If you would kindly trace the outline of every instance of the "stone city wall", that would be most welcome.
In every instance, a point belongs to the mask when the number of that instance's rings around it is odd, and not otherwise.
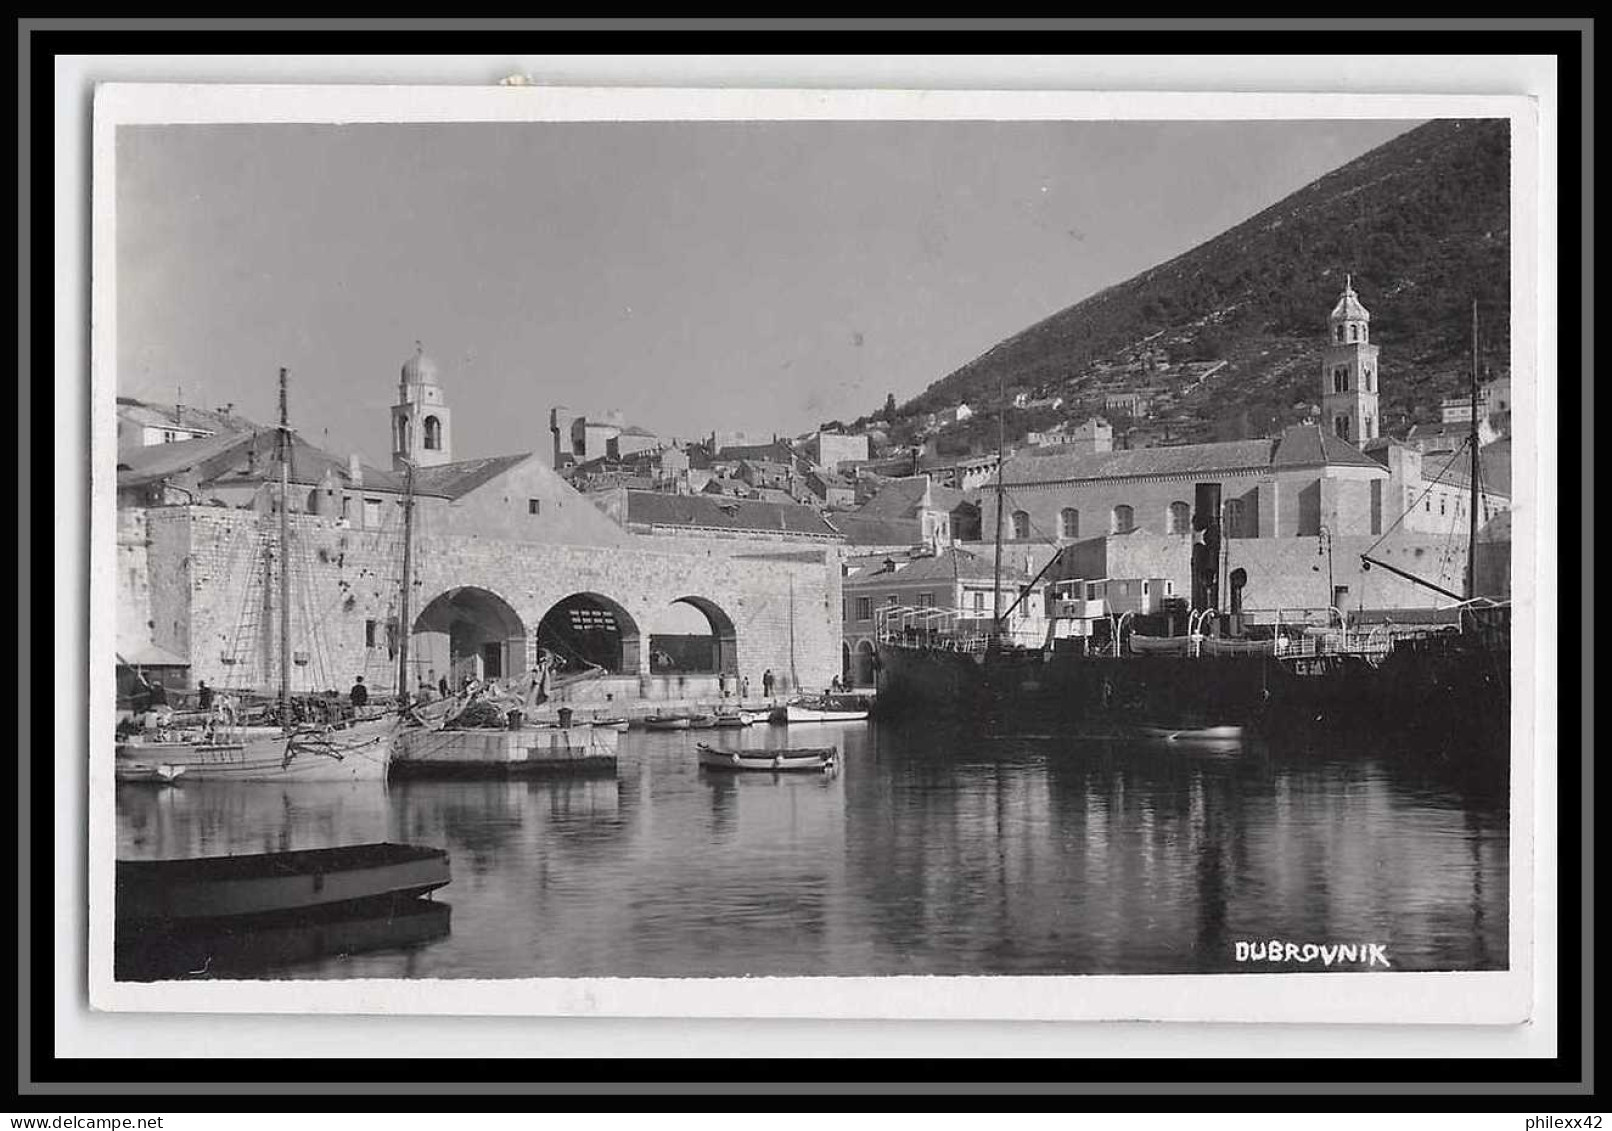
[[[528,654],[511,660],[513,671],[530,666],[537,624],[560,600],[577,593],[598,594],[626,611],[645,637],[637,662],[647,675],[647,638],[679,599],[695,596],[721,610],[734,624],[738,674],[757,688],[769,667],[783,686],[823,686],[840,670],[840,548],[745,541],[638,539],[621,548],[546,545],[461,534],[435,534],[416,539],[412,620],[440,595],[466,587],[481,589],[505,602],[522,623]],[[153,641],[191,660],[193,677],[220,686],[271,688],[278,684],[278,576],[265,568],[265,554],[273,545],[277,518],[229,508],[177,507],[148,511],[148,571]],[[358,674],[377,690],[395,687],[395,639],[385,629],[400,614],[401,540],[398,530],[356,531],[319,516],[293,515],[292,686],[297,691],[347,689]]]

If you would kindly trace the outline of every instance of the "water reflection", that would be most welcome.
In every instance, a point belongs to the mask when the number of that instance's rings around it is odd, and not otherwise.
[[[119,856],[129,858],[268,851],[392,839],[447,848],[453,861],[453,932],[409,951],[299,958],[293,977],[442,977],[1146,973],[1266,970],[1235,961],[1239,940],[1383,944],[1396,969],[1503,969],[1507,953],[1507,818],[1505,789],[1404,766],[1379,751],[1227,744],[1126,744],[1028,736],[991,739],[859,724],[623,735],[617,778],[291,786],[197,783],[166,790],[118,789]],[[695,742],[753,749],[837,744],[843,756],[836,774],[711,773],[696,766]]]

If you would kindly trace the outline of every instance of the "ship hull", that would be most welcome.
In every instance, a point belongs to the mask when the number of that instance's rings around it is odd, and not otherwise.
[[[313,782],[386,780],[397,726],[391,721],[358,725],[347,730],[289,738],[283,735],[250,737],[238,742],[123,743],[116,750],[117,777],[121,780],[137,780],[142,770],[168,774],[187,783],[207,781],[244,781]]]
[[[1509,650],[1440,641],[1435,646],[1402,648],[1375,663],[1355,654],[1295,659],[1266,654],[1195,657],[1164,654],[1117,657],[1046,655],[1036,650],[988,655],[887,645],[879,646],[881,712],[944,718],[997,730],[1005,720],[1035,720],[1072,734],[1094,729],[1108,734],[1114,722],[1171,728],[1236,727],[1268,736],[1320,733],[1409,737],[1443,757],[1491,767],[1509,757]]]

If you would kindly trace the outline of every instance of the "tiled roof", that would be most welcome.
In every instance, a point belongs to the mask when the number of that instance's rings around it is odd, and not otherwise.
[[[531,458],[532,453],[524,453],[474,460],[462,461],[415,470],[415,489],[417,493],[438,495],[451,499],[457,499]]]
[[[894,574],[881,572],[882,563],[849,578],[847,582],[852,588],[877,587],[880,583],[894,580],[904,583],[961,580],[990,582],[996,577],[994,559],[953,548],[932,556],[923,556],[912,559],[909,564],[901,565]],[[1004,562],[1002,577],[1004,585],[1020,585],[1025,579],[1019,576]]]
[[[128,453],[119,460],[118,486],[131,487],[155,483],[194,471],[204,483],[220,482],[259,483],[276,481],[280,472],[276,462],[277,429],[261,429],[250,433],[224,434],[161,445],[151,445]],[[345,483],[350,477],[350,461],[309,444],[293,431],[289,475],[290,481],[299,486],[315,486],[329,473]],[[361,464],[364,488],[400,493],[405,489],[401,475]],[[417,493],[436,494],[433,490],[417,486]]]
[[[1422,465],[1423,480],[1461,488],[1470,487],[1470,456],[1464,452],[1451,455],[1441,453],[1432,457],[1424,457]],[[1501,452],[1494,451],[1498,443],[1479,450],[1480,485],[1485,492],[1492,494],[1510,494],[1510,443],[1505,441],[1507,447]]]
[[[187,406],[159,405],[146,402],[130,397],[117,397],[116,414],[125,421],[143,426],[237,433],[250,432],[260,427],[253,422],[235,415]]]
[[[864,514],[860,512],[847,512],[834,515],[830,523],[844,535],[848,544],[862,546],[916,546],[923,542],[920,520],[913,518],[895,518]]]
[[[813,507],[703,495],[677,495],[657,492],[628,490],[626,521],[632,524],[739,530],[761,533],[783,533],[837,538],[839,534]]]
[[[159,482],[239,449],[243,455],[253,436],[227,433],[171,443],[150,445],[129,451],[118,460],[118,483],[121,488]]]
[[[1050,450],[1027,453],[1009,459],[1003,470],[1004,483],[1017,484],[1085,479],[1112,479],[1181,474],[1198,474],[1262,468],[1270,465],[1273,442],[1268,439],[1112,451],[1103,453],[1073,453]]]
[[[1337,436],[1315,424],[1293,426],[1286,430],[1278,442],[1271,459],[1272,467],[1335,465],[1379,467],[1378,461]]]
[[[909,518],[916,517],[925,492],[926,478],[919,476],[895,480],[884,485],[875,497],[858,509],[858,514],[888,518]],[[964,492],[934,483],[930,488],[931,501],[935,510],[950,511],[965,500]]]

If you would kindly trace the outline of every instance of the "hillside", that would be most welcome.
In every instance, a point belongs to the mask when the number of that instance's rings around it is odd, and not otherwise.
[[[939,381],[898,412],[907,421],[956,402],[995,405],[999,384],[1067,401],[1054,415],[1072,420],[1103,408],[1105,396],[1130,388],[1151,388],[1153,426],[1164,425],[1165,441],[1257,435],[1298,419],[1319,398],[1319,358],[1328,314],[1349,271],[1364,304],[1373,312],[1373,340],[1381,345],[1384,429],[1398,432],[1415,420],[1437,420],[1439,398],[1462,390],[1470,355],[1472,299],[1480,302],[1480,346],[1486,366],[1506,371],[1509,346],[1509,124],[1503,120],[1444,120],[1420,126],[1321,178],[1238,226],[1176,258],[1071,306],[1001,342]],[[1049,424],[1045,410],[1035,420],[1010,416],[1010,434]],[[1226,361],[1211,376],[1181,362]],[[977,418],[955,441],[974,438],[984,423]],[[1149,359],[1147,350],[1162,350],[1169,360]]]

